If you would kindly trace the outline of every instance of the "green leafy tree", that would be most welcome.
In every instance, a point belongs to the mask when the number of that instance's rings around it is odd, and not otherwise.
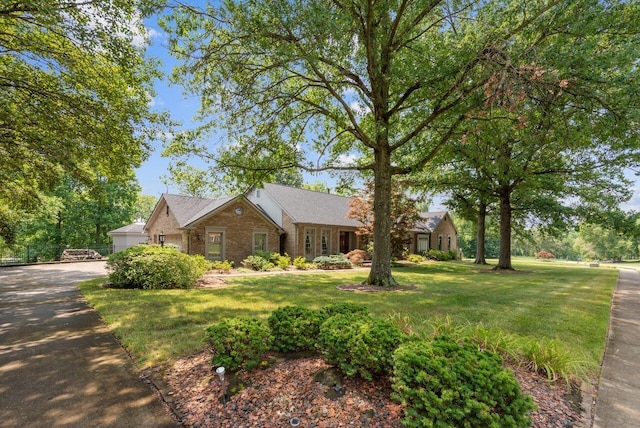
[[[67,179],[46,197],[46,209],[31,215],[22,227],[21,240],[30,244],[79,247],[96,244],[100,245],[108,242],[107,232],[129,223],[135,219],[137,196],[140,189],[134,177],[131,173],[127,179],[116,181],[97,176],[90,185]]]
[[[495,1],[427,2],[421,0],[329,2],[322,0],[291,2],[286,0],[228,1],[202,7],[177,7],[165,22],[171,48],[181,62],[173,77],[202,98],[200,116],[205,123],[190,136],[203,137],[214,128],[225,127],[231,143],[205,149],[205,155],[216,161],[217,173],[230,175],[236,183],[255,183],[274,171],[286,168],[304,168],[308,170],[353,170],[371,173],[374,177],[375,249],[368,284],[384,286],[396,284],[391,274],[390,223],[392,176],[418,172],[427,166],[470,116],[482,109],[494,88],[499,93],[502,77],[540,59],[547,70],[573,70],[586,82],[601,68],[614,71],[608,51],[636,30],[637,5],[627,3],[553,0],[548,2]],[[171,150],[178,156],[193,151],[185,139],[176,139]],[[630,67],[638,56],[627,56],[623,67]],[[591,48],[605,43],[602,52]],[[541,50],[549,54],[540,57],[534,54]],[[638,45],[633,39],[627,46]]]
[[[141,19],[143,14],[151,12],[151,2],[133,2],[124,0],[77,2],[62,0],[3,1],[0,7],[0,117],[0,156],[3,160],[0,170],[0,204],[16,212],[37,211],[41,205],[40,196],[56,187],[66,175],[77,181],[91,182],[96,175],[112,178],[127,174],[145,158],[149,148],[148,143],[155,126],[165,123],[163,116],[150,112],[150,97],[153,93],[152,82],[159,75],[153,62],[145,59],[138,38],[144,39],[145,34]],[[2,224],[1,231],[13,229],[16,225]]]
[[[158,200],[156,197],[149,195],[138,194],[135,203],[133,207],[132,220],[137,221],[145,222],[151,215],[156,204]]]
[[[421,218],[418,210],[419,198],[413,198],[409,196],[409,183],[395,178],[391,196],[391,211],[390,215],[391,227],[391,253],[393,257],[402,257],[410,231],[415,228]],[[356,232],[365,242],[373,242],[374,225],[376,221],[373,196],[375,192],[372,181],[366,181],[364,190],[360,194],[356,194],[350,203],[350,211],[346,217],[360,221],[361,225]]]

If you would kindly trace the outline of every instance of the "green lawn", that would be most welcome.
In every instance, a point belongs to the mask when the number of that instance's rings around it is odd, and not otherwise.
[[[617,276],[617,269],[587,268],[575,264],[515,259],[515,266],[521,273],[495,273],[479,272],[478,267],[464,262],[427,263],[419,265],[407,265],[393,270],[398,282],[415,284],[418,290],[387,293],[357,293],[338,291],[336,285],[362,281],[366,275],[365,270],[318,273],[289,273],[281,275],[226,277],[229,287],[214,289],[166,290],[121,290],[102,288],[103,279],[82,283],[80,289],[141,366],[167,363],[174,358],[202,350],[203,328],[223,318],[242,315],[265,318],[277,307],[296,304],[317,308],[332,302],[349,302],[367,305],[373,314],[407,320],[418,330],[427,326],[434,317],[450,317],[454,323],[481,323],[488,328],[497,328],[523,338],[541,340],[558,339],[592,375],[596,372],[604,351],[611,297]]]

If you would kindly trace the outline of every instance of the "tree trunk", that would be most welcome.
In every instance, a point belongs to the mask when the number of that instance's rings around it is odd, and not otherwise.
[[[391,211],[391,172],[390,153],[387,147],[384,149],[375,151],[374,188],[374,222],[373,235],[374,247],[372,259],[372,263],[369,277],[365,280],[365,284],[385,287],[398,285],[391,273],[391,221],[390,217]]]
[[[101,243],[101,225],[97,224],[96,225],[96,235],[95,239],[96,245],[100,245]]]
[[[486,265],[485,242],[486,219],[487,205],[486,203],[481,202],[479,206],[477,217],[477,232],[476,255],[474,264]]]
[[[499,196],[500,210],[500,251],[498,265],[493,269],[500,270],[514,270],[511,261],[511,226],[512,208],[510,202],[510,198],[511,194],[509,190],[503,190]]]

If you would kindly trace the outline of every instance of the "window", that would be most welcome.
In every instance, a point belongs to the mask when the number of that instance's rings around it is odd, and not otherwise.
[[[206,237],[207,235],[207,250],[206,248],[207,259],[214,261],[220,261],[224,260],[224,231],[208,231]]]
[[[312,260],[315,258],[316,250],[316,240],[315,229],[305,229],[304,252],[306,260]]]
[[[450,250],[451,248],[451,236],[448,236],[447,245],[447,250]]]
[[[329,229],[323,229],[321,233],[321,255],[323,256],[327,256],[331,254],[331,230]]]
[[[268,247],[267,244],[267,238],[268,234],[264,231],[255,231],[253,234],[253,251],[254,255],[257,251],[262,251],[266,252]]]
[[[442,250],[442,235],[439,235],[438,238],[438,250]]]
[[[421,253],[427,252],[429,249],[429,239],[428,235],[424,234],[418,234],[417,237],[417,245],[416,252],[420,254]]]

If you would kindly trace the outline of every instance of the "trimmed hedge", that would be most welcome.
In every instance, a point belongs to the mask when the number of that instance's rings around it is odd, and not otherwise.
[[[183,253],[174,247],[168,246],[164,248],[158,245],[143,245],[134,246],[122,251],[110,255],[107,261],[107,269],[109,273],[109,280],[113,287],[120,288],[162,289],[175,288],[187,288],[193,286],[206,270],[210,269],[211,265],[202,255],[191,256]]]
[[[451,339],[441,336],[430,342],[420,340],[407,342],[396,350],[393,357],[394,375],[392,379],[393,396],[405,407],[404,425],[410,427],[525,427],[531,425],[531,420],[525,415],[536,407],[531,397],[523,395],[513,373],[503,368],[501,357],[491,352],[481,351],[469,344],[460,345]]]

